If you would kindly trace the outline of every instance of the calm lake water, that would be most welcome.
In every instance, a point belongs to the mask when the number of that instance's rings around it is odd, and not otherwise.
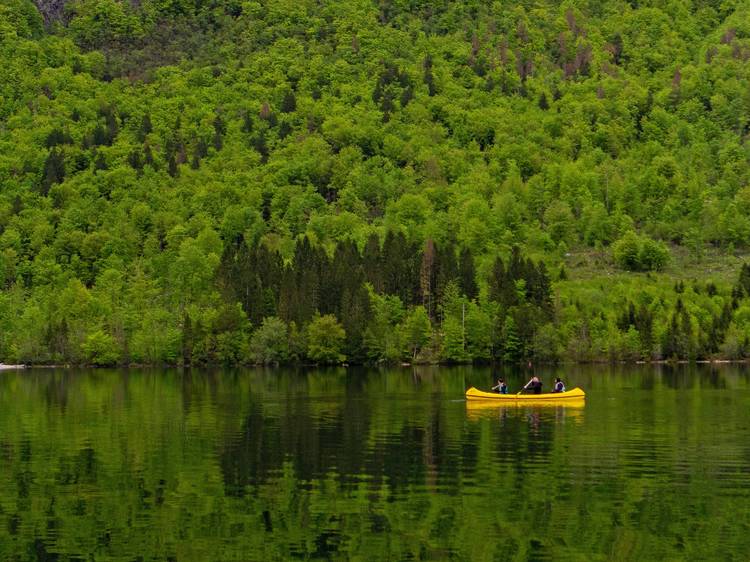
[[[190,371],[169,370],[0,372],[0,560],[467,560],[747,560],[750,549],[750,371],[739,366],[665,368],[565,368],[567,387],[580,386],[588,392],[585,407],[470,407],[462,397],[468,386],[489,387],[494,376],[507,375],[513,390],[530,371],[511,372],[481,368]],[[538,369],[547,386],[557,371]]]

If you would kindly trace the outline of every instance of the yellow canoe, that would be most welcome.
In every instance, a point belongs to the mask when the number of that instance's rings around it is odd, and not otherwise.
[[[583,390],[577,387],[565,392],[561,393],[529,394],[503,394],[481,391],[473,387],[466,391],[466,396],[467,400],[483,400],[496,402],[511,403],[558,403],[572,401],[580,401],[585,398],[585,394]]]

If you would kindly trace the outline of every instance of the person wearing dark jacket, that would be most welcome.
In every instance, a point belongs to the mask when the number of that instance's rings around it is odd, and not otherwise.
[[[542,382],[537,376],[533,376],[524,386],[522,390],[529,390],[535,394],[541,394],[542,390]]]

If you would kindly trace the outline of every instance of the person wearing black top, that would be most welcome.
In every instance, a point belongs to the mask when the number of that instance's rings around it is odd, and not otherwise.
[[[533,392],[531,393],[537,394],[541,394],[542,390],[542,381],[536,376],[532,376],[532,377],[523,388],[522,390],[529,390]]]

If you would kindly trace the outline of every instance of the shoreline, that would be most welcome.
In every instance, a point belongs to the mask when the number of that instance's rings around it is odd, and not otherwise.
[[[600,360],[550,363],[546,362],[512,364],[491,362],[471,363],[427,362],[419,363],[400,362],[373,364],[316,364],[294,363],[259,364],[208,364],[192,365],[161,363],[133,363],[112,365],[35,363],[17,364],[6,364],[0,363],[0,371],[35,369],[70,369],[75,368],[98,369],[178,368],[187,369],[213,369],[221,367],[234,368],[277,368],[281,367],[306,368],[333,368],[366,367],[377,368],[386,367],[390,368],[425,367],[454,367],[465,366],[519,367],[527,369],[533,369],[537,367],[557,367],[587,365],[614,366],[643,366],[698,365],[737,365],[750,364],[750,358],[745,359],[712,359],[692,360],[612,361]]]

